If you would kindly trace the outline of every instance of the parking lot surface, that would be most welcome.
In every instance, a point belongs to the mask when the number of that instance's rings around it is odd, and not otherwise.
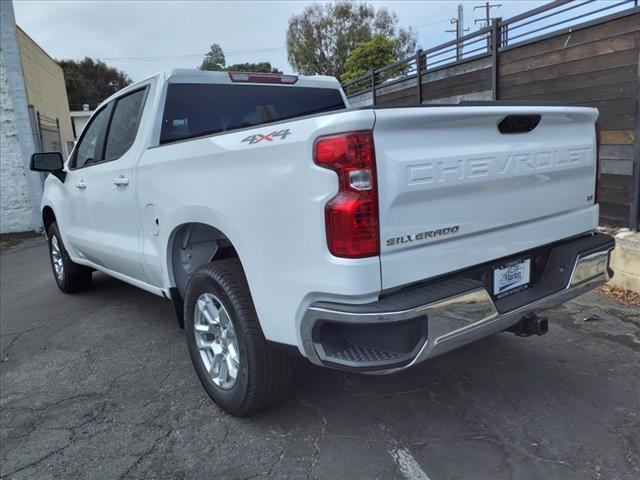
[[[501,333],[394,376],[361,376],[319,369],[300,359],[297,365],[295,383],[286,401],[247,420],[227,416],[212,403],[200,385],[190,361],[182,331],[177,325],[170,302],[101,274],[95,274],[92,290],[70,296],[59,292],[51,275],[45,240],[36,237],[1,253],[0,477],[15,479],[191,479],[315,478],[326,479],[621,479],[640,479],[640,310],[593,292],[549,313],[550,331],[546,336],[525,339]]]

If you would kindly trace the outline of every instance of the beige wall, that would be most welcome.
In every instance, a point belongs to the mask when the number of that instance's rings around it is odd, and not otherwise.
[[[16,32],[29,104],[34,105],[35,110],[48,117],[59,120],[61,138],[63,146],[63,153],[70,153],[65,151],[67,143],[74,140],[69,110],[67,93],[62,68],[26,34],[17,26]]]
[[[640,293],[640,232],[633,234],[620,234],[616,235],[616,247],[612,253],[611,258],[611,267],[615,273],[610,285]]]

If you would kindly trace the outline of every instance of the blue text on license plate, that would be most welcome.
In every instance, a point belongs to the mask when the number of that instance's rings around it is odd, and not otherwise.
[[[531,259],[527,258],[522,260],[516,261],[494,269],[493,274],[493,294],[497,296],[505,293],[522,286],[527,285],[530,281],[530,271]]]

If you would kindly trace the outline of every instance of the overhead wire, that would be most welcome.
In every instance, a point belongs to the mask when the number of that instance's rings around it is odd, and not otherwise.
[[[195,53],[193,54],[159,55],[154,56],[124,57],[97,57],[101,60],[107,62],[133,62],[156,61],[169,60],[181,58],[202,58],[206,53]],[[262,52],[287,49],[283,44],[282,46],[267,47],[251,49],[235,50],[231,50],[225,51],[225,55],[232,55]],[[446,22],[450,19],[442,19],[413,26],[414,29],[418,29],[437,24]]]

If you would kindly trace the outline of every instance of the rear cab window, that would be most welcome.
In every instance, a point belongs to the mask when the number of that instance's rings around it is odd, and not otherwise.
[[[168,85],[160,138],[160,145],[195,137],[216,134],[302,116],[343,109],[345,105],[339,90],[330,88],[290,87],[267,85],[247,85],[177,83]]]
[[[146,88],[131,93],[118,99],[115,105],[108,131],[106,142],[104,159],[107,161],[117,159],[127,152],[134,143],[138,129],[146,95]]]

